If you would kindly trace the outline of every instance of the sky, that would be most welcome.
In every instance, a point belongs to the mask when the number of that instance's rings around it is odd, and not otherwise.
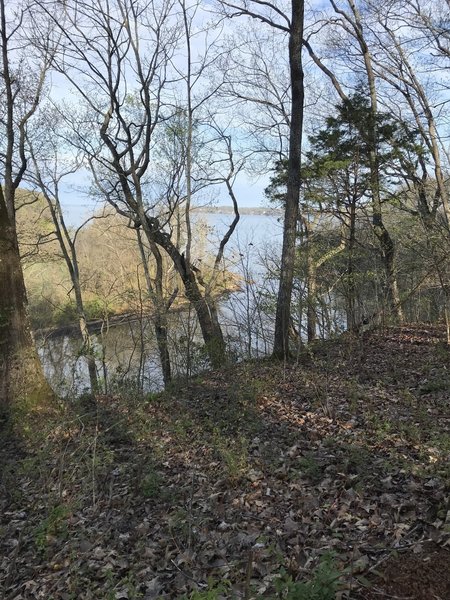
[[[90,177],[87,170],[81,170],[74,175],[66,177],[60,189],[62,205],[64,209],[67,222],[74,226],[78,226],[97,210],[101,208],[98,200],[93,198],[89,193]],[[234,191],[240,206],[245,207],[263,206],[268,203],[264,195],[264,190],[268,185],[270,174],[256,174],[252,176],[247,172],[241,171],[238,175],[235,182]],[[72,84],[63,75],[53,72],[49,83],[50,87],[50,97],[52,102],[58,103],[65,101],[76,104],[77,93]],[[216,187],[210,195],[214,198],[213,203],[217,205],[230,205],[231,201],[226,190]],[[204,38],[195,35],[192,40],[192,57],[201,56],[204,51]],[[183,63],[185,59],[183,46],[181,47],[178,58],[180,69],[184,67]],[[199,11],[200,26],[203,18],[209,19],[210,15],[207,11],[203,12]]]
[[[84,178],[77,175],[67,179],[61,190],[61,199],[67,223],[74,227],[78,227],[96,211],[101,209],[102,204],[89,196],[89,181],[87,173]],[[250,178],[247,174],[241,173],[233,188],[240,207],[250,207],[263,206],[267,205],[267,201],[264,195],[264,190],[268,183],[268,176],[261,176],[258,178]],[[224,190],[222,190],[213,204],[218,205],[230,205],[231,201]]]

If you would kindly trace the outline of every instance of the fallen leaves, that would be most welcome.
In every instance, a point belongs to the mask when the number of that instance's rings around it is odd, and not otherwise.
[[[448,367],[435,351],[436,331],[407,328],[372,334],[350,347],[343,340],[325,343],[298,365],[278,365],[267,362],[237,365],[233,371],[208,374],[183,389],[150,404],[125,405],[121,398],[99,398],[98,413],[57,430],[46,449],[35,455],[19,456],[17,444],[2,447],[0,590],[7,599],[127,599],[188,598],[193,589],[205,590],[216,581],[225,585],[222,597],[272,598],[282,567],[293,582],[311,577],[321,558],[331,550],[340,569],[339,590],[340,598],[369,598],[365,584],[397,553],[409,552],[420,561],[434,542],[446,553],[450,542],[450,512],[448,503],[449,393],[439,383]],[[93,453],[96,418],[102,419],[103,410],[109,420],[95,440],[95,458]]]

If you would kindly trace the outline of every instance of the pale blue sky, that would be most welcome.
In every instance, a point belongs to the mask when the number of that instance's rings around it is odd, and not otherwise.
[[[82,177],[78,174],[66,179],[65,183],[61,189],[61,198],[67,222],[71,225],[78,226],[102,206],[99,202],[91,198],[88,193],[89,183],[88,176]],[[251,179],[248,175],[241,173],[234,187],[235,194],[241,207],[248,207],[263,206],[267,205],[267,201],[264,195],[264,190],[268,183],[268,176],[261,176],[257,179]],[[224,205],[230,205],[231,202],[225,190],[221,190],[217,197],[215,204]]]

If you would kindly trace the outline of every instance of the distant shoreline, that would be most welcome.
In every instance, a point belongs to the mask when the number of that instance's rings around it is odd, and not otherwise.
[[[239,214],[242,216],[250,215],[267,216],[282,216],[282,210],[278,208],[258,206],[259,207],[239,207]],[[229,205],[221,205],[217,206],[201,206],[192,208],[192,213],[207,214],[234,214],[233,206]]]
[[[153,310],[147,310],[141,313],[133,312],[127,312],[111,314],[102,318],[90,319],[86,322],[89,333],[100,333],[103,328],[107,330],[111,328],[129,323],[137,322],[143,319],[151,319],[153,315]],[[75,322],[70,322],[59,325],[54,325],[46,327],[37,328],[33,330],[33,334],[36,339],[52,339],[68,335],[81,338],[79,323]],[[229,282],[229,287],[213,295],[219,303],[221,299],[241,290],[239,279],[236,278]],[[181,302],[172,306],[169,311],[170,314],[186,311],[188,307],[188,302],[182,300]]]

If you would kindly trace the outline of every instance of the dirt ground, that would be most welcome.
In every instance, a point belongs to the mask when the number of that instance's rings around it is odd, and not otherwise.
[[[360,599],[375,600],[385,598],[411,600],[447,600],[450,596],[450,550],[429,544],[419,553],[409,552],[388,560],[380,569],[380,575],[369,578],[373,587],[362,594]]]

